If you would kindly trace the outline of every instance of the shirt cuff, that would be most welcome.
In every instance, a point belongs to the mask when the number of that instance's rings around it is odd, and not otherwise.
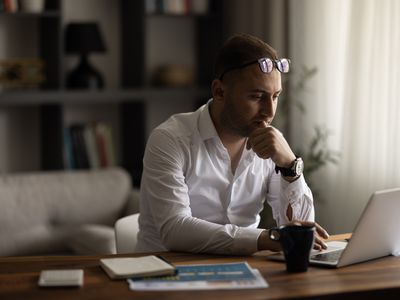
[[[249,255],[254,253],[258,251],[258,239],[260,235],[264,229],[253,228],[239,227],[239,228],[234,240],[232,252],[233,253],[240,255]]]
[[[308,193],[306,188],[307,186],[303,175],[301,175],[298,179],[292,182],[289,182],[281,178],[281,186],[287,199],[288,199],[290,204],[295,204],[293,203],[302,198],[301,196]]]
[[[282,192],[286,201],[284,204],[284,210],[285,212],[283,217],[286,222],[290,221],[286,215],[286,211],[289,204],[291,205],[293,214],[292,215],[292,219],[298,219],[303,220],[314,221],[313,205],[313,201],[312,194],[307,184],[303,175],[302,175],[295,181],[290,183],[286,181],[282,177]]]

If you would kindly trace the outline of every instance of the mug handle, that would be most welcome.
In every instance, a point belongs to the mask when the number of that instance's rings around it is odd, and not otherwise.
[[[278,227],[274,227],[268,230],[268,235],[271,240],[275,241],[279,241],[280,239],[279,229]]]

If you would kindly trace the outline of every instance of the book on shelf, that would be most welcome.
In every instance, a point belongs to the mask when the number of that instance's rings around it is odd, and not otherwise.
[[[63,133],[64,141],[64,155],[65,167],[68,169],[76,169],[76,165],[73,153],[73,148],[71,136],[69,128],[64,128],[64,135]]]
[[[3,2],[2,5],[4,9],[5,12],[8,12],[13,13],[18,11],[19,7],[19,5],[18,0],[0,0]]]
[[[163,5],[164,11],[166,14],[170,14],[183,15],[188,14],[188,1],[186,0],[164,0],[164,4]]]
[[[153,276],[161,276],[174,275],[176,271],[175,267],[161,258],[154,255],[146,255],[148,256],[136,257],[106,258],[100,259],[100,265],[108,275],[111,279],[132,278],[139,278]]]
[[[102,122],[94,122],[96,123],[78,124],[73,124],[66,128],[64,136],[65,158],[65,164],[68,169],[94,169],[115,166],[116,164],[112,130],[110,125]]]
[[[110,126],[104,123],[97,123],[94,125],[94,129],[96,140],[98,152],[99,160],[100,167],[114,166],[116,164],[113,143],[112,131]]]
[[[89,164],[86,146],[83,134],[84,129],[84,125],[82,124],[73,124],[75,125],[71,125],[69,129],[70,137],[72,145],[72,153],[74,158],[75,166],[76,169],[86,169],[90,167]]]
[[[204,14],[208,13],[209,7],[209,0],[146,0],[145,3],[146,14],[154,14],[156,13],[170,15],[187,15],[191,13],[196,14]]]
[[[98,150],[96,139],[96,134],[93,128],[93,124],[87,124],[83,129],[83,134],[89,162],[89,166],[92,168],[99,168],[100,164]]]

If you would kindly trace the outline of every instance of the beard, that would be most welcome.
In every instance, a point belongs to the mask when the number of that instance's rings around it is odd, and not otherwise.
[[[233,134],[245,138],[249,137],[251,133],[256,127],[255,123],[250,121],[243,118],[243,113],[236,108],[233,103],[229,103],[229,104],[224,106],[220,116],[221,124],[224,128]]]

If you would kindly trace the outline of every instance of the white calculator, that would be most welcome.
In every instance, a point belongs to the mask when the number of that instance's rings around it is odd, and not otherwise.
[[[84,273],[82,269],[69,269],[67,270],[45,270],[41,271],[40,277],[38,282],[39,286],[46,287],[54,287],[61,286],[65,287],[70,286],[83,286],[83,281]]]

